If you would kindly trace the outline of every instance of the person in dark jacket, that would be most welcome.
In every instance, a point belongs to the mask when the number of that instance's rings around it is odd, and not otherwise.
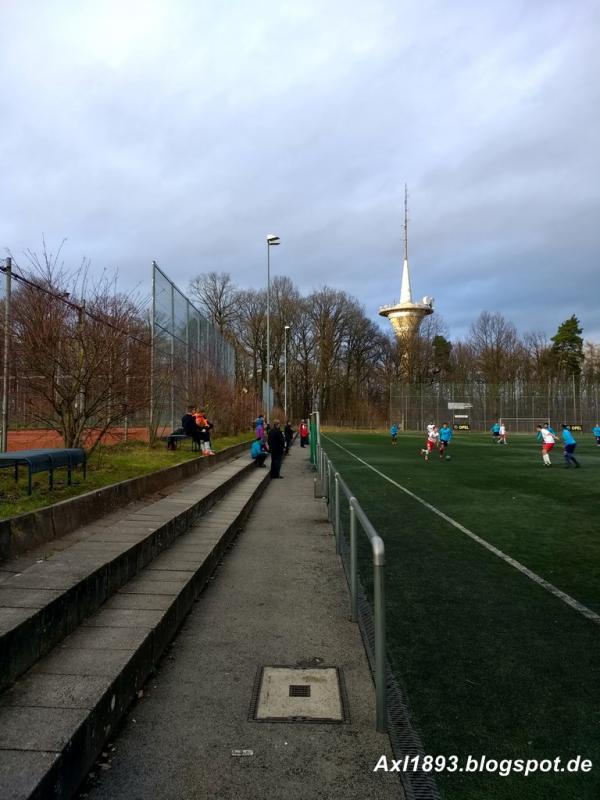
[[[271,457],[271,465],[270,474],[271,478],[283,478],[280,474],[281,463],[285,448],[285,438],[280,428],[280,424],[279,420],[274,420],[273,425],[268,434],[268,446]]]
[[[196,423],[196,420],[194,414],[194,406],[188,406],[187,412],[183,416],[181,422],[181,426],[185,434],[193,439],[193,441],[200,449],[200,444],[201,440],[200,435],[200,431]]]
[[[293,442],[294,435],[294,431],[289,420],[288,419],[284,428],[285,448],[285,454],[287,455]]]

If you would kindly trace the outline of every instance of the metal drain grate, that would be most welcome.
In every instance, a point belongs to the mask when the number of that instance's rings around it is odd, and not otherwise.
[[[289,685],[289,697],[311,697],[311,685]]]

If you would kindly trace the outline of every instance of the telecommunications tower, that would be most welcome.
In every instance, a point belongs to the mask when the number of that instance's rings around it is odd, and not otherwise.
[[[433,298],[426,296],[419,302],[413,302],[411,288],[408,258],[408,198],[407,187],[405,183],[404,246],[404,260],[399,301],[392,304],[380,307],[379,314],[388,318],[398,339],[416,334],[424,317],[433,313]]]

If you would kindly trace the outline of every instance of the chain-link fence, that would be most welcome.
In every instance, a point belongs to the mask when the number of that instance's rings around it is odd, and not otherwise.
[[[2,393],[2,448],[60,445],[61,439],[65,446],[93,445],[97,440],[122,441],[131,438],[152,439],[166,429],[177,428],[188,404],[205,408],[221,432],[235,432],[247,426],[261,407],[260,399],[235,385],[235,349],[154,263],[152,270],[152,308],[143,309],[109,285],[83,293],[68,291],[49,277],[24,274],[7,259],[0,267],[0,360]]]
[[[434,383],[413,385],[401,384],[392,387],[390,394],[388,421],[398,423],[401,428],[423,430],[430,421],[440,423],[446,421],[453,425],[475,430],[488,430],[495,421],[502,419],[512,432],[530,432],[542,421],[580,426],[588,431],[600,420],[600,383],[588,383],[584,380],[568,380],[552,379],[542,385],[518,384],[491,386],[482,381],[468,384],[444,383]]]
[[[169,424],[174,428],[188,404],[206,404],[217,383],[233,384],[235,374],[235,352],[233,347],[184,295],[154,262],[152,278],[152,313],[151,424],[155,429]]]

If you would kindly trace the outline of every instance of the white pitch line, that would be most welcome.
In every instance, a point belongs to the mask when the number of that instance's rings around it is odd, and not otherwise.
[[[503,552],[417,495],[347,449],[323,433],[322,436],[408,495],[495,555],[526,576],[531,580],[593,622],[600,625],[600,616],[526,567],[521,563]]]

